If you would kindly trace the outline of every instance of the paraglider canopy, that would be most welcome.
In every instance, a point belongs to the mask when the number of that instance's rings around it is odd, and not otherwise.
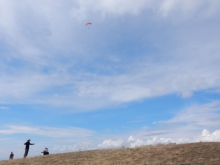
[[[91,22],[87,22],[86,25],[86,26],[91,25],[93,24]]]
[[[91,22],[87,22],[86,25],[88,28],[93,24]]]

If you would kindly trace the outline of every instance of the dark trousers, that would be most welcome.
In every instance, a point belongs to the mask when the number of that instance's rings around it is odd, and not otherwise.
[[[27,157],[29,150],[30,149],[25,149],[24,158]]]

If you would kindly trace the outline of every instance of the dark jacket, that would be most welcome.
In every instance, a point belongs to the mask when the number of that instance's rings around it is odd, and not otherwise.
[[[9,159],[13,159],[14,158],[14,154],[12,152],[9,157]]]
[[[23,144],[26,145],[25,149],[29,149],[30,144],[31,145],[35,145],[32,143],[29,142],[31,141],[27,141],[27,142]]]

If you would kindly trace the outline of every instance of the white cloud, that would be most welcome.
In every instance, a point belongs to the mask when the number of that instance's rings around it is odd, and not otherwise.
[[[205,128],[202,132],[202,136],[204,137],[209,135],[209,131],[206,129]]]
[[[182,98],[188,98],[192,96],[193,94],[193,92],[191,91],[183,91],[185,92],[181,92],[180,94]]]
[[[185,143],[198,142],[202,141],[205,142],[213,142],[220,141],[220,130],[217,130],[210,134],[208,130],[206,129],[205,128],[202,132],[202,135],[198,135],[190,136],[187,135],[187,132],[185,132],[185,137],[178,137],[177,133],[176,136],[177,137],[163,137],[163,135],[155,136],[150,139],[145,140],[145,139],[134,138],[133,136],[130,136],[127,141],[121,139],[117,140],[114,141],[110,139],[108,140],[104,140],[103,143],[99,144],[98,147],[99,148],[117,148],[122,147],[124,146],[134,148],[132,147],[137,147],[147,145],[167,144],[172,143],[181,144]]]
[[[136,147],[146,145],[151,145],[164,144],[175,143],[179,144],[184,143],[193,142],[189,140],[193,140],[191,139],[183,137],[184,138],[171,138],[157,137],[153,137],[153,138],[146,141],[139,139],[134,139],[131,143],[130,141],[129,147]]]
[[[81,128],[73,127],[66,127],[62,128],[52,127],[34,127],[26,126],[10,125],[0,129],[0,134],[4,135],[21,134],[27,134],[38,135],[46,137],[57,138],[67,138],[76,137],[74,138],[88,137],[92,136],[95,132],[93,131]]]
[[[211,133],[206,129],[205,128],[202,132],[202,136],[199,137],[198,140],[208,142],[219,142],[220,140],[220,130],[217,130],[212,133]]]
[[[100,144],[96,147],[101,148],[115,148],[126,147],[130,147],[132,148],[147,145],[165,144],[174,143],[178,143],[178,144],[182,143],[186,143],[194,141],[194,139],[186,138],[187,137],[178,138],[174,138],[156,137],[156,136],[151,139],[146,140],[142,139],[137,139],[132,136],[130,136],[127,141],[121,139],[115,140],[115,141],[111,139],[107,140],[105,140]]]
[[[1,106],[3,107],[0,107],[1,110],[9,110],[11,108],[7,107]]]
[[[56,146],[52,149],[55,151],[61,152],[74,151],[81,151],[94,149],[92,148],[94,147],[92,143],[88,142],[81,142],[83,143],[78,143],[74,145],[65,146],[67,145],[60,146]]]
[[[130,147],[134,147],[146,145],[147,144],[143,141],[139,139],[136,139],[132,136],[130,136],[127,141],[127,142],[131,144],[129,144]]]
[[[177,0],[179,1],[171,0],[161,0],[157,1],[151,0],[139,0],[135,1],[129,0],[130,1],[122,0],[109,0],[101,1],[103,0],[88,1],[84,0],[81,0],[77,1],[77,5],[78,6],[73,8],[73,15],[82,18],[86,18],[87,14],[90,12],[99,12],[103,15],[107,15],[106,14],[110,15],[114,15],[121,16],[127,14],[136,15],[140,14],[143,10],[149,9],[155,13],[161,16],[171,16],[171,14],[175,13],[186,16],[192,15],[199,11],[200,11],[200,14],[205,15],[209,15],[218,12],[217,8],[220,4],[218,1],[200,0],[196,0],[192,1],[188,0]]]
[[[220,103],[219,101],[215,101],[210,103],[198,105],[193,105],[187,108],[180,111],[172,118],[166,121],[161,122],[161,123],[166,124],[174,124],[183,123],[196,126],[209,127],[209,128],[212,127],[219,126],[220,124],[220,123],[218,120],[220,107]]]
[[[122,139],[115,140],[109,139],[108,140],[104,140],[103,143],[99,144],[98,147],[99,148],[117,148],[123,146],[124,142]]]
[[[98,10],[102,12],[104,14],[110,14],[123,15],[128,13],[129,14],[136,15],[140,13],[145,7],[145,6],[147,3],[147,1],[143,0],[131,1],[121,0],[117,1],[115,0],[111,1],[109,0],[105,1],[97,0],[96,6],[91,4],[91,6],[93,6]]]
[[[174,62],[170,61],[171,62],[158,63],[156,62],[151,64],[146,61],[146,65],[144,66],[140,63],[131,64],[131,68],[137,68],[137,70],[128,70],[127,74],[110,76],[109,77],[97,76],[91,77],[90,81],[85,81],[79,84],[79,95],[83,97],[105,98],[112,102],[120,102],[120,103],[132,101],[150,97],[159,96],[175,93],[180,94],[184,98],[192,96],[194,91],[196,91],[219,87],[219,80],[218,76],[219,72],[218,66],[210,62],[209,64],[209,68],[204,68],[200,67],[199,66],[197,70],[195,67],[199,62],[202,67],[206,59],[211,57],[204,58],[200,61],[193,59],[197,58],[195,53],[195,57],[191,57],[190,61],[188,61],[189,57],[187,56],[181,61],[178,60]],[[212,59],[219,60],[217,56]],[[187,62],[187,67],[185,66]]]

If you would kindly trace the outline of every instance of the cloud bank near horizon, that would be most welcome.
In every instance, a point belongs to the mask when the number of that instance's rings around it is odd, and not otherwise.
[[[137,139],[132,136],[131,136],[126,140],[119,139],[117,140],[111,140],[113,139],[104,140],[100,145],[99,143],[96,147],[94,144],[87,142],[82,143],[78,143],[74,145],[70,145],[54,146],[53,151],[59,152],[76,151],[92,150],[99,149],[108,149],[126,147],[132,148],[137,147],[148,145],[167,144],[173,143],[178,144],[188,143],[199,142],[220,142],[220,130],[217,130],[212,133],[211,133],[206,129],[204,129],[201,133],[201,134],[195,137],[191,138],[184,137],[180,138],[170,138],[156,137],[156,136],[151,139],[144,141],[146,140]]]

